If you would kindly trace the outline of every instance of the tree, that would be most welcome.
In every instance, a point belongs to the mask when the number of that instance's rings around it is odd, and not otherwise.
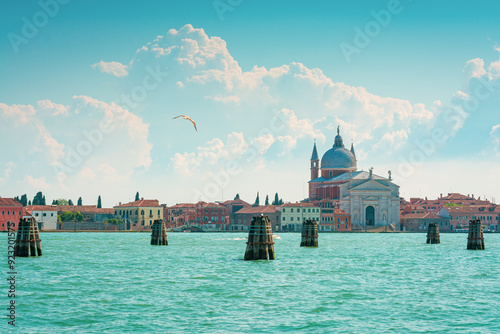
[[[280,199],[278,203],[278,205],[283,205],[284,203],[282,199]]]
[[[259,193],[258,191],[257,196],[255,202],[252,206],[255,207],[259,206],[260,202],[259,197]]]
[[[20,200],[18,196],[17,196],[13,198],[15,199],[13,200],[15,200],[20,203]]]
[[[111,219],[106,219],[105,222],[109,224],[115,225],[119,225],[119,224],[123,223],[123,220],[114,218],[109,218]]]
[[[20,203],[24,206],[26,206],[28,203],[27,195],[25,194],[24,193],[21,197]]]
[[[84,205],[82,203],[82,199],[80,196],[77,202],[77,205],[80,206]]]
[[[140,200],[139,193],[138,191],[135,196],[135,201],[139,201]]]
[[[79,222],[83,221],[84,217],[82,213],[78,212],[75,214],[74,215],[74,220]]]
[[[31,207],[32,203],[30,199],[28,202],[28,206],[29,204]]]
[[[451,203],[447,203],[446,202],[445,207],[457,207],[462,206],[462,205],[454,203],[455,202],[449,202]]]
[[[97,208],[102,208],[101,198],[100,194],[98,197]]]
[[[68,201],[68,205],[70,206],[74,206],[74,204],[70,198]]]
[[[69,202],[65,199],[60,198],[60,199],[55,200],[55,204],[61,206],[65,206],[69,205]]]
[[[57,201],[55,199],[52,201],[52,205],[57,205]]]
[[[240,196],[238,192],[234,198],[234,200],[240,199]]]
[[[276,193],[274,198],[274,202],[273,200],[272,205],[279,205],[279,198],[278,193]]]
[[[45,196],[43,196],[42,192],[38,192],[35,196],[32,202],[33,205],[46,205]]]
[[[266,195],[265,203],[266,207],[267,205],[271,205],[269,203],[269,197],[270,196]]]

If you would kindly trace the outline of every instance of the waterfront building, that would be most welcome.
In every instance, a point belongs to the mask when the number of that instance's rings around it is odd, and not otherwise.
[[[500,221],[500,211],[499,207],[495,205],[483,206],[472,205],[470,206],[447,206],[442,208],[438,213],[439,216],[449,218],[452,230],[457,229],[463,229],[468,227],[469,221],[477,219],[481,220],[485,230],[498,231],[498,224]]]
[[[337,207],[350,215],[353,226],[382,226],[392,224],[399,225],[400,209],[399,186],[392,182],[390,171],[387,178],[374,174],[372,168],[368,171],[357,171],[357,161],[353,143],[350,150],[345,148],[338,128],[333,147],[326,152],[320,161],[315,143],[310,161],[311,171],[311,179],[309,183],[309,202],[320,201],[324,199],[332,201]]]
[[[319,226],[321,219],[321,214],[319,206],[316,204],[304,202],[305,203],[286,203],[279,207],[281,219],[281,229],[284,231],[301,231],[303,222],[308,219],[315,220]]]
[[[281,231],[280,214],[280,206],[266,205],[268,206],[246,207],[239,210],[233,214],[233,218],[229,226],[229,230],[246,231],[248,230],[252,220],[256,216],[265,215],[269,217],[272,225],[273,231]]]
[[[185,225],[194,225],[196,222],[197,212],[196,208],[196,204],[192,203],[180,203],[173,206],[168,207],[168,206],[164,208],[164,215],[166,223],[168,228],[172,228],[179,227]]]
[[[207,203],[201,201],[196,204],[196,220],[195,224],[199,226],[205,230],[226,230],[228,223],[228,210],[224,205],[216,203]]]
[[[336,204],[333,200],[323,199],[318,202],[321,212],[321,218],[319,226],[319,231],[327,231],[348,232],[352,231],[351,216],[343,210],[336,208]]]
[[[427,212],[433,212],[438,213],[444,206],[452,204],[460,206],[489,206],[493,204],[484,198],[482,201],[481,197],[475,198],[474,194],[470,195],[465,195],[458,193],[448,193],[447,197],[442,195],[444,194],[440,194],[440,197],[436,199],[428,199],[426,196],[424,199],[420,198],[410,198],[410,204],[416,207],[420,207]]]
[[[251,207],[252,205],[244,201],[238,197],[239,198],[237,198],[233,200],[228,200],[221,203],[223,205],[227,208],[229,217],[229,221],[232,221],[234,218],[234,213],[238,212],[241,209]]]
[[[115,218],[124,220],[127,230],[135,230],[137,231],[151,229],[154,220],[163,220],[163,207],[160,205],[158,200],[144,200],[143,198],[140,200],[124,204],[120,202],[118,206],[113,206]]]
[[[44,230],[56,230],[57,226],[58,206],[54,205],[55,206],[45,205],[29,205],[25,207],[25,210],[33,216],[39,225],[39,229]]]
[[[452,230],[449,218],[440,216],[432,212],[424,212],[422,213],[413,213],[407,214],[401,217],[401,231],[412,232],[427,232],[427,229],[430,223],[437,223],[440,232],[449,232]]]
[[[23,207],[21,203],[12,198],[0,198],[0,230],[5,232],[8,228],[8,224],[10,224],[11,229],[17,229],[18,224],[23,215]]]

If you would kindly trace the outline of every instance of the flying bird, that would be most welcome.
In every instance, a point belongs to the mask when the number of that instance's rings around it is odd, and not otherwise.
[[[180,115],[173,118],[174,119],[175,119],[179,117],[183,117],[183,119],[188,120],[192,122],[196,131],[197,131],[197,129],[196,124],[194,120],[188,116],[184,115]]]

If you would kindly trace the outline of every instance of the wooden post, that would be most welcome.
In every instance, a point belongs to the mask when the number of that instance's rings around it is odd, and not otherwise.
[[[249,231],[246,252],[245,250],[244,260],[274,260],[275,258],[274,245],[272,227],[269,216],[259,216],[253,217]]]
[[[41,242],[39,234],[38,224],[34,218],[21,218],[19,222],[14,249],[14,253],[16,257],[42,256]]]
[[[301,242],[300,246],[303,247],[318,247],[318,229],[317,222],[314,220],[307,220],[303,222],[301,238]]]
[[[160,219],[161,220],[156,220],[153,222],[151,240],[151,245],[168,245],[165,222],[164,221]]]
[[[429,223],[427,235],[427,244],[440,244],[440,237],[438,223]]]
[[[479,220],[470,220],[469,225],[469,232],[467,245],[467,249],[470,250],[483,250],[485,249],[483,233],[481,221]]]

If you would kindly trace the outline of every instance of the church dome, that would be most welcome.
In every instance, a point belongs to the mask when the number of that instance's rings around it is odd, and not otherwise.
[[[356,158],[353,153],[353,149],[350,151],[344,147],[342,137],[341,137],[338,128],[338,133],[335,138],[335,142],[333,147],[326,152],[323,156],[321,160],[321,168],[332,169],[339,169],[356,168]]]

